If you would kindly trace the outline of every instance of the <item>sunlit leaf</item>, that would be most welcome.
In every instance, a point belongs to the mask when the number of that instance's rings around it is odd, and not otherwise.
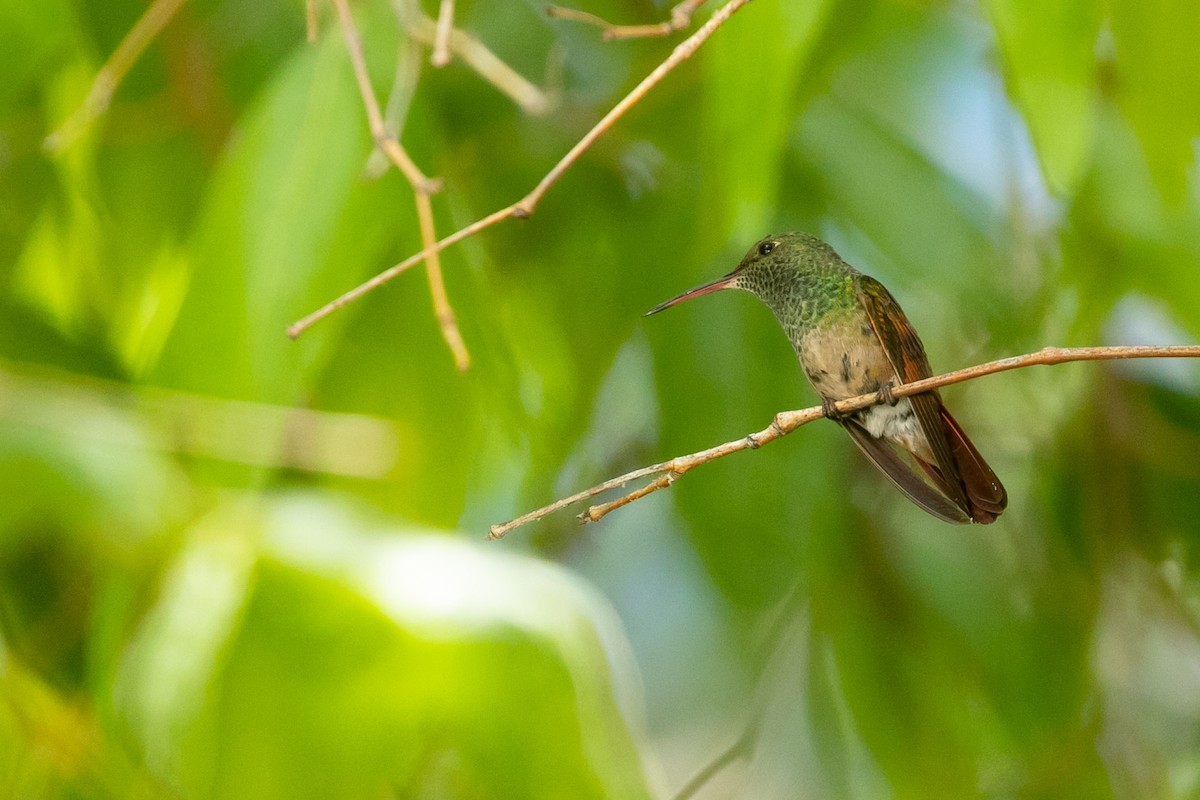
[[[1035,0],[990,0],[987,4],[996,32],[1010,90],[1027,121],[1047,180],[1053,190],[1062,195],[1071,194],[1090,160],[1096,120],[1095,107],[1097,97],[1095,52],[1102,19],[1102,8],[1099,0],[1074,0],[1048,3]]]
[[[296,498],[278,504],[264,517],[250,505],[232,505],[198,526],[126,659],[121,685],[122,707],[156,771],[192,796],[367,796],[387,791],[436,792],[445,796],[622,798],[647,796],[629,725],[639,712],[628,683],[632,674],[621,632],[604,605],[573,578],[548,565],[430,533],[365,534],[354,518],[318,501]]]

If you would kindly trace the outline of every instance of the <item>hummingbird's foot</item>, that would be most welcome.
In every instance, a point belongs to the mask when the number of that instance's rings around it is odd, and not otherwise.
[[[821,404],[822,414],[827,418],[836,421],[842,420],[849,415],[845,412],[842,412],[836,409],[835,405],[836,401],[830,398],[822,397]]]
[[[900,400],[894,396],[892,392],[893,383],[890,380],[882,384],[877,391],[878,402],[882,404],[885,403],[889,406],[895,407]]]

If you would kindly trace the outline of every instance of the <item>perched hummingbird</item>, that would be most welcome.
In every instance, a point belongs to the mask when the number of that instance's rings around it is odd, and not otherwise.
[[[804,373],[821,398],[826,415],[837,420],[848,432],[861,451],[913,502],[937,518],[954,523],[992,523],[1003,511],[1008,500],[1003,486],[942,402],[936,390],[896,399],[890,396],[890,387],[933,375],[922,342],[894,298],[883,285],[844,262],[830,245],[808,234],[797,232],[768,236],[753,246],[732,273],[664,302],[647,313],[651,315],[686,300],[729,287],[750,291],[771,309],[794,348]],[[839,416],[832,407],[833,401],[878,391],[887,402]],[[920,473],[892,445],[910,454]]]

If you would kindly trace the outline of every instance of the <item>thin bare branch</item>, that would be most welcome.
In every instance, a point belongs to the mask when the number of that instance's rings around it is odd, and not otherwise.
[[[454,0],[441,0],[434,39],[431,60],[432,65],[439,68],[448,64],[451,58],[450,41],[454,17]]]
[[[551,18],[565,20],[590,25],[605,30],[618,27],[592,12],[561,6],[551,5],[546,8],[546,15]]]
[[[555,166],[542,180],[529,195],[517,203],[518,217],[528,217],[533,213],[541,199],[550,188],[596,140],[675,68],[691,57],[704,42],[741,7],[751,0],[729,0],[696,32],[673,49],[672,53],[596,124]]]
[[[469,369],[471,360],[469,352],[463,339],[445,287],[439,252],[433,249],[426,260],[426,269],[435,316],[445,341],[452,353],[457,370],[464,372]],[[431,200],[426,193],[416,192],[416,203],[423,247],[429,248],[436,240]]]
[[[89,127],[92,122],[106,111],[116,90],[140,55],[173,17],[186,0],[154,0],[122,40],[108,60],[97,73],[81,106],[57,129],[45,138],[44,146],[47,151],[59,151],[70,145]]]
[[[424,250],[413,255],[356,287],[289,326],[286,332],[290,338],[296,339],[314,324],[373,290],[385,284],[421,261],[428,251]],[[481,219],[435,243],[432,249],[439,252],[513,215],[511,205]]]
[[[588,24],[602,29],[602,38],[607,41],[611,40],[656,37],[664,37],[690,26],[692,15],[708,0],[683,0],[672,9],[670,19],[661,23],[641,25],[615,25],[594,14],[570,8],[552,5],[547,8],[547,16]]]
[[[492,525],[488,537],[497,540],[511,530],[542,518],[558,510],[646,477],[660,476],[649,483],[611,502],[592,506],[578,516],[582,522],[597,522],[609,513],[657,490],[669,487],[680,477],[695,467],[740,451],[756,449],[792,432],[804,425],[824,416],[820,406],[778,413],[767,428],[738,439],[697,452],[629,472],[502,524]],[[903,397],[996,373],[1036,365],[1051,365],[1071,362],[1141,358],[1200,358],[1200,346],[1111,346],[1068,348],[1047,347],[1037,352],[998,360],[894,387],[891,391],[893,397]],[[854,411],[885,401],[878,392],[838,401],[832,405],[839,414]]]
[[[657,490],[669,487],[682,473],[669,471],[644,486],[614,500],[595,507],[597,515],[602,517],[615,510],[631,503]]]
[[[469,368],[470,357],[460,331],[446,291],[442,271],[430,195],[440,188],[440,182],[425,176],[396,138],[389,133],[367,71],[360,38],[348,4],[348,0],[333,0],[335,5],[373,137],[380,149],[406,178],[413,189],[428,280],[436,318],[444,339],[454,358],[456,366],[461,372]]]
[[[539,202],[550,188],[596,140],[675,68],[690,57],[733,14],[751,0],[729,0],[698,30],[674,49],[668,58],[657,67],[607,114],[557,163],[528,195],[509,206],[500,209],[452,234],[379,274],[294,323],[287,330],[288,336],[295,339],[314,324],[402,273],[430,253],[442,250],[493,225],[510,218],[526,218],[533,214]]]

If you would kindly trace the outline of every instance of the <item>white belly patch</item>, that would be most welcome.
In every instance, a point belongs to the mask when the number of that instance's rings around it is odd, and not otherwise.
[[[935,460],[908,398],[901,398],[895,406],[877,405],[858,412],[857,418],[868,432],[874,437],[888,439],[915,453],[924,460],[931,463]]]

